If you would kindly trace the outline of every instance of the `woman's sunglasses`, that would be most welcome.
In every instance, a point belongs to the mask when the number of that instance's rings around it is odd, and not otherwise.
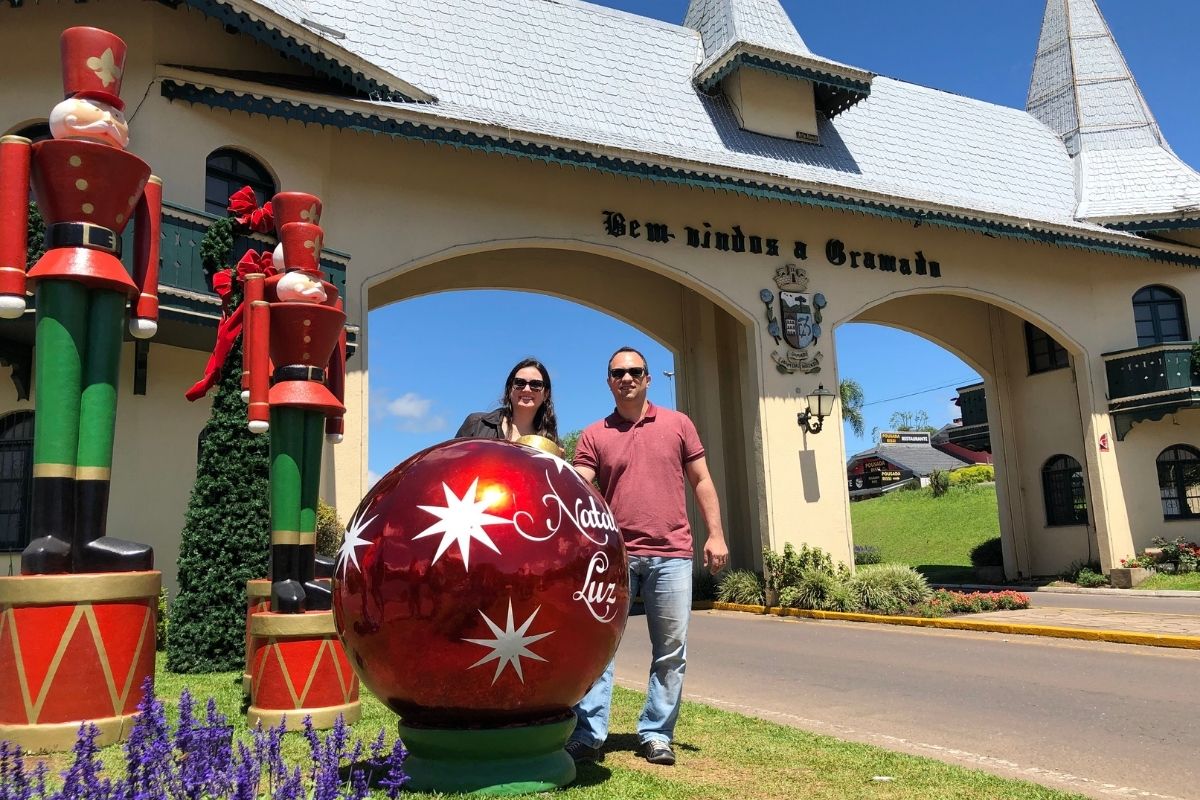
[[[635,367],[631,368],[611,368],[609,371],[610,378],[614,380],[619,380],[627,374],[634,380],[640,380],[646,373],[646,369],[642,367]]]
[[[517,390],[523,390],[527,387],[534,392],[539,392],[543,391],[546,385],[544,381],[535,379],[533,380],[528,380],[521,378],[514,378],[512,382],[512,387]]]

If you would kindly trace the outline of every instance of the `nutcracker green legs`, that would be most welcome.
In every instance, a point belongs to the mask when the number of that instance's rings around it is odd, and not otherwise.
[[[271,454],[271,611],[279,614],[331,609],[330,588],[315,581],[315,536],[325,415],[321,412],[289,407],[273,407],[270,412]]]
[[[32,509],[33,540],[22,554],[22,573],[37,574],[149,570],[154,565],[151,547],[107,536],[106,529],[113,449],[120,353],[123,340],[126,298],[118,291],[90,289],[71,280],[42,280],[36,288],[35,395],[35,422]]]

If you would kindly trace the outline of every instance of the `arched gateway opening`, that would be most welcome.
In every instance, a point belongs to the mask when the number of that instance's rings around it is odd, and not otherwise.
[[[367,284],[363,306],[369,311],[421,296],[457,290],[488,289],[538,293],[582,304],[637,328],[674,355],[674,364],[650,364],[659,395],[670,383],[677,408],[692,417],[706,447],[709,467],[721,498],[724,524],[734,563],[755,564],[766,526],[761,493],[760,460],[753,455],[758,432],[758,377],[751,356],[753,327],[733,305],[706,286],[680,281],[660,265],[611,252],[522,244],[448,253],[394,269]],[[374,336],[363,336],[366,371],[392,359],[409,360],[423,348],[423,342],[391,341]],[[505,325],[482,333],[476,368],[502,376],[511,364],[489,363],[488,342],[505,336]],[[437,374],[441,391],[453,392],[455,374],[473,364],[424,364],[423,375]],[[540,332],[547,339],[588,339],[592,330],[559,330],[548,327]],[[465,325],[452,317],[429,337],[454,336]],[[596,376],[595,391],[604,394],[603,363],[582,365]],[[705,531],[699,514],[689,508],[697,544],[702,544]],[[615,340],[605,343],[603,356],[627,342]],[[364,390],[364,403],[378,402],[368,387]]]
[[[975,444],[985,435],[996,475],[996,493],[1005,572],[1010,577],[1055,575],[1073,563],[1099,560],[1095,518],[1091,510],[1088,461],[1093,458],[1080,408],[1080,385],[1087,386],[1087,376],[1079,374],[1080,347],[1047,321],[1002,299],[979,294],[919,291],[894,295],[872,302],[840,322],[873,323],[914,333],[954,354],[982,378],[978,396],[969,400],[980,406],[964,418],[960,435],[948,437],[951,453],[958,446]],[[915,375],[921,375],[921,363],[911,364]]]

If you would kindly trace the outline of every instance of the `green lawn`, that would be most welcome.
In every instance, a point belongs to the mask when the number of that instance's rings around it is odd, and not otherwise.
[[[1191,590],[1200,591],[1200,572],[1182,574],[1156,573],[1135,588],[1139,589],[1150,589]]]
[[[908,564],[917,568],[932,582],[941,583],[969,582],[974,580],[969,557],[970,550],[982,541],[999,536],[998,512],[994,485],[954,487],[944,497],[934,498],[929,489],[914,491],[899,491],[878,498],[850,503],[854,545],[878,546],[885,561]]]
[[[634,754],[636,719],[642,704],[642,695],[617,687],[606,762],[583,767],[575,785],[553,796],[594,800],[654,800],[725,800],[731,796],[751,800],[790,800],[801,795],[808,800],[923,800],[927,798],[975,800],[1066,800],[1080,796],[860,744],[852,744],[693,703],[685,703],[677,733],[676,750],[679,761],[675,768],[652,767]],[[240,674],[228,673],[188,676],[173,675],[160,669],[157,690],[170,708],[186,685],[200,700],[214,695],[222,712],[235,721],[241,720]],[[381,728],[393,733],[396,717],[374,698],[364,695],[363,719],[353,727],[353,734],[370,742]],[[284,751],[291,759],[306,754],[308,746],[299,733],[285,736]],[[122,754],[118,744],[101,751],[108,772],[121,770]],[[68,756],[58,755],[51,758],[55,772],[67,769]],[[411,793],[410,797],[440,797]]]

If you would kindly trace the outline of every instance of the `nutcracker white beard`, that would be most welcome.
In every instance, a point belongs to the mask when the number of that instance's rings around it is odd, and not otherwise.
[[[121,112],[111,105],[100,101],[78,98],[68,98],[55,106],[49,117],[49,125],[54,139],[87,139],[123,149],[127,148],[129,141],[128,123]]]
[[[320,282],[299,271],[291,271],[282,276],[276,286],[277,295],[281,301],[291,301],[315,303],[323,303],[326,299],[326,292]]]

